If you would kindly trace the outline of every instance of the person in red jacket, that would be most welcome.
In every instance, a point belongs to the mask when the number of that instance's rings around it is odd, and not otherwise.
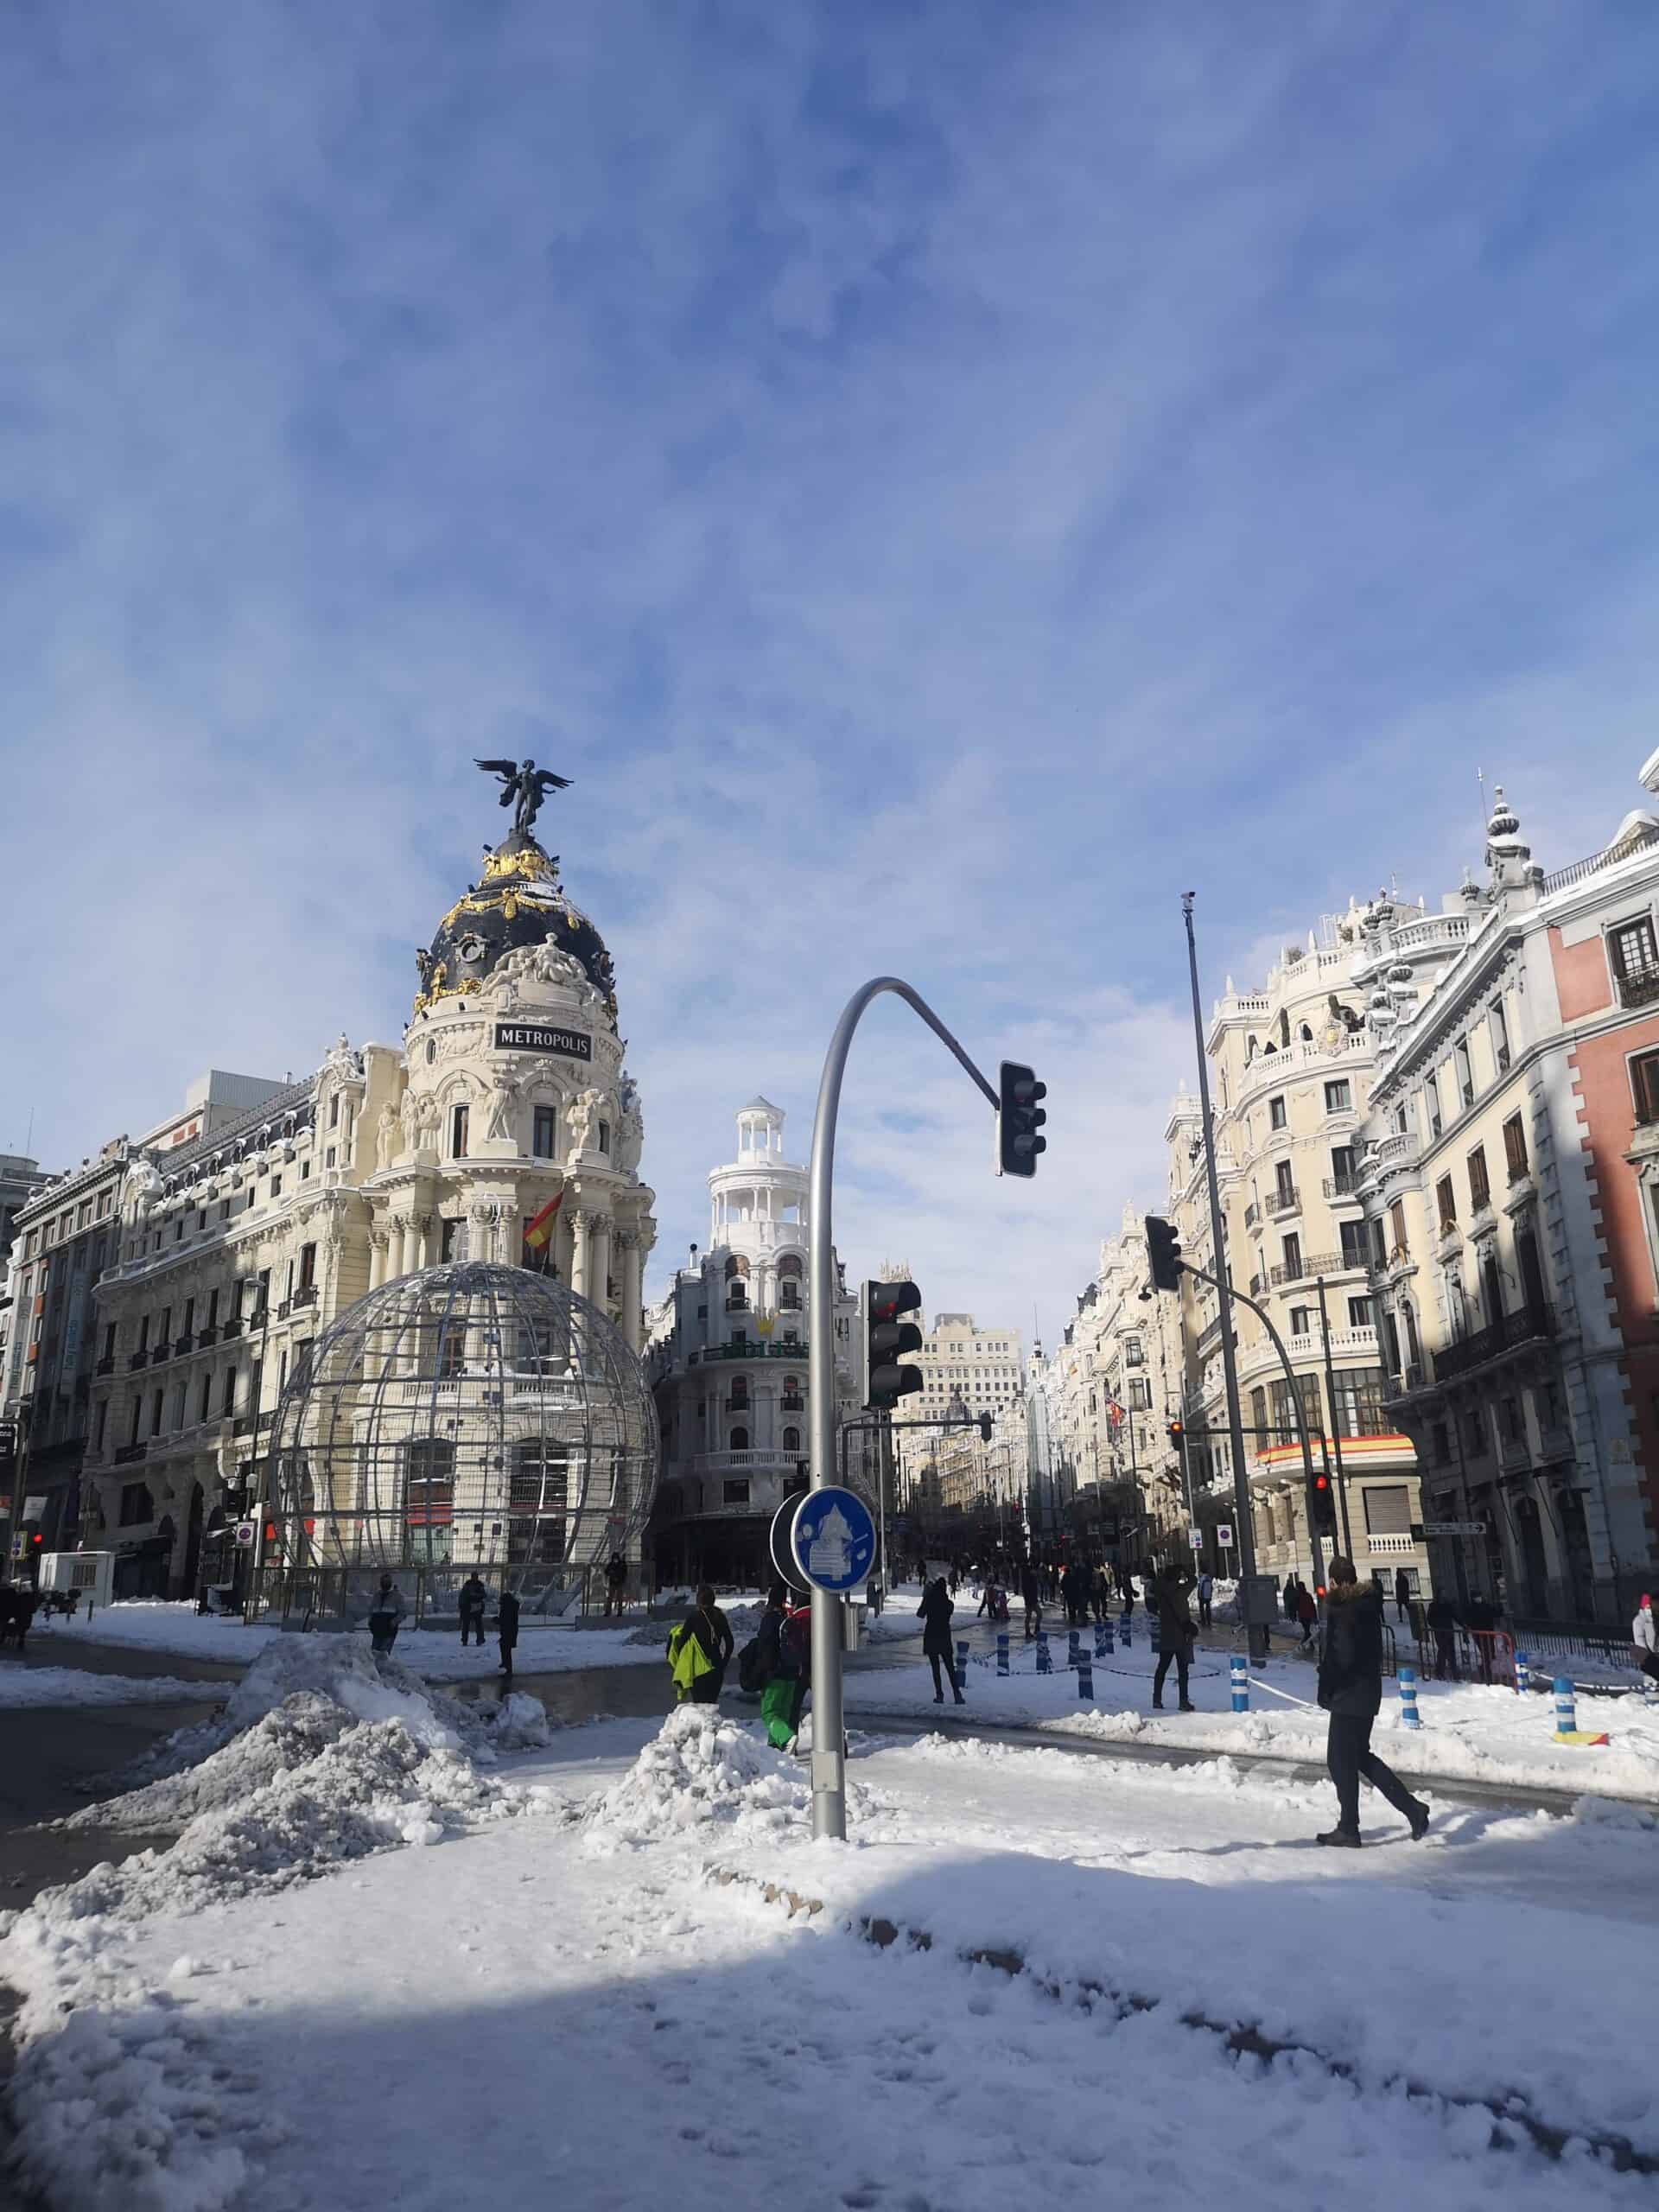
[[[1302,1630],[1302,1645],[1305,1649],[1312,1642],[1317,1620],[1317,1605],[1313,1593],[1306,1585],[1299,1581],[1297,1593],[1298,1617]]]

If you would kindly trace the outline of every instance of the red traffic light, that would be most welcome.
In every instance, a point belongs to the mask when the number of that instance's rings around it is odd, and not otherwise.
[[[41,1546],[43,1542],[42,1534],[37,1530],[33,1534],[32,1541],[36,1548]]]

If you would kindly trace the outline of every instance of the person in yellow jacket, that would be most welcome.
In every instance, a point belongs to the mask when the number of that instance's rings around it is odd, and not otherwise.
[[[734,1637],[724,1613],[715,1603],[713,1587],[706,1584],[697,1586],[695,1605],[683,1621],[671,1632],[666,1649],[677,1702],[718,1703],[725,1670],[734,1649]]]

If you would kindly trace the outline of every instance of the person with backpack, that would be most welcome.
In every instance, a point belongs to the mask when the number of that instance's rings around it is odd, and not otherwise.
[[[757,1636],[740,1659],[740,1680],[744,1688],[760,1688],[761,1717],[772,1748],[787,1751],[798,1735],[803,1708],[810,1678],[810,1609],[807,1603],[791,1609],[788,1592],[781,1584],[772,1585]]]
[[[1326,1636],[1319,1669],[1318,1702],[1329,1714],[1327,1766],[1338,1796],[1338,1823],[1315,1839],[1319,1845],[1359,1848],[1358,1790],[1362,1775],[1408,1821],[1413,1840],[1421,1840],[1430,1826],[1430,1808],[1414,1796],[1370,1747],[1372,1730],[1380,1707],[1383,1639],[1382,1590],[1374,1583],[1361,1588],[1353,1561],[1339,1554],[1331,1560],[1328,1569]]]
[[[518,1598],[510,1590],[504,1587],[498,1603],[498,1621],[500,1658],[499,1670],[511,1681],[513,1671],[513,1654],[518,1639],[520,1606]]]
[[[734,1638],[727,1618],[716,1604],[712,1586],[705,1583],[698,1586],[693,1608],[669,1636],[666,1650],[677,1701],[718,1705],[726,1667],[734,1650]]]
[[[943,1576],[928,1585],[918,1611],[925,1624],[923,1643],[924,1655],[930,1663],[935,1687],[935,1702],[944,1702],[941,1664],[950,1677],[954,1702],[958,1705],[965,1704],[964,1695],[956,1681],[950,1625],[955,1608]]]

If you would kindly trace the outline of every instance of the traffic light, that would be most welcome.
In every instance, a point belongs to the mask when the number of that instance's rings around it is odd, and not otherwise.
[[[996,1173],[1029,1177],[1035,1174],[1037,1155],[1046,1149],[1046,1140],[1039,1133],[1047,1118],[1039,1102],[1046,1096],[1046,1085],[1036,1079],[1031,1067],[1005,1061],[1000,1064],[999,1096],[996,1130]]]
[[[1148,1215],[1143,1218],[1152,1285],[1160,1291],[1177,1292],[1184,1262],[1180,1251],[1179,1233],[1173,1224],[1160,1217]]]
[[[1336,1503],[1329,1475],[1322,1471],[1313,1475],[1310,1495],[1310,1523],[1314,1533],[1334,1539],[1337,1533]]]
[[[1167,1433],[1169,1443],[1173,1450],[1179,1453],[1182,1446],[1184,1433],[1183,1424],[1178,1421],[1171,1421],[1167,1425]]]
[[[918,1368],[901,1363],[903,1355],[922,1350],[923,1338],[918,1326],[899,1318],[921,1307],[921,1294],[914,1282],[868,1281],[865,1285],[867,1408],[874,1410],[890,1409],[902,1396],[922,1389],[924,1378]]]
[[[982,1442],[988,1445],[991,1441],[993,1418],[989,1413],[982,1413],[977,1419],[977,1424]]]

